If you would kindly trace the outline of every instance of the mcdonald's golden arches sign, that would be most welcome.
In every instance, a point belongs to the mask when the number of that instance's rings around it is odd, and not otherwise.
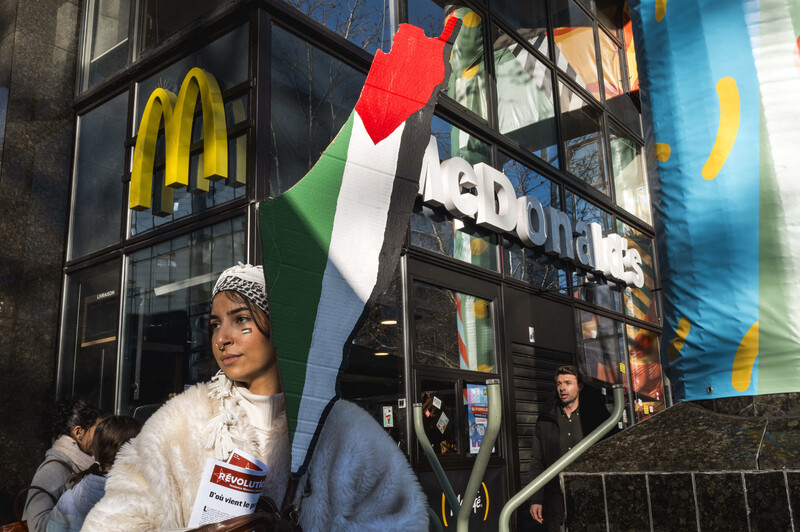
[[[197,178],[191,183],[191,189],[196,192],[208,192],[209,182],[228,178],[228,144],[225,111],[220,89],[216,80],[212,75],[198,68],[192,68],[185,77],[177,95],[162,88],[155,89],[149,97],[140,122],[134,153],[129,196],[129,208],[136,210],[151,209],[156,146],[162,117],[164,124],[165,162],[165,176],[158,203],[153,210],[155,215],[167,215],[173,213],[174,189],[190,186],[190,151],[193,121],[198,97],[202,108],[203,126],[203,152]],[[243,182],[245,176],[236,176]]]

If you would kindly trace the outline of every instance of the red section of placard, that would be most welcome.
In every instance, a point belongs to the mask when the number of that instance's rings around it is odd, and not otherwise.
[[[387,54],[377,51],[360,97],[355,107],[372,141],[376,144],[388,136],[412,114],[425,106],[430,100],[435,87],[444,81],[445,67],[444,48],[453,31],[457,22],[455,16],[447,19],[443,34],[437,38],[426,38],[422,29],[406,24],[401,24],[395,36],[391,51]]]
[[[216,465],[211,476],[211,482],[224,487],[246,493],[259,493],[263,490],[264,477],[260,476],[250,475],[218,465]]]

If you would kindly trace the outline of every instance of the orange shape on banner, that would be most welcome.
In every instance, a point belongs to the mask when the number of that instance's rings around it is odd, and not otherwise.
[[[737,86],[735,80],[730,77],[723,77],[717,83],[716,87],[719,99],[720,109],[720,123],[714,145],[702,170],[703,179],[710,180],[715,179],[731,152],[738,132],[740,117],[740,100]]]

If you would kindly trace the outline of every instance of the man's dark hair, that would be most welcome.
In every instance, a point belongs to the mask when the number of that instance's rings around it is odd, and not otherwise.
[[[576,378],[579,385],[583,384],[583,379],[581,375],[576,367],[572,365],[566,365],[558,368],[555,373],[554,380],[557,380],[560,375],[574,375]]]

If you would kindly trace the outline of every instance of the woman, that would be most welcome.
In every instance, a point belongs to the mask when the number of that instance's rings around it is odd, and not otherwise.
[[[269,468],[262,493],[281,503],[290,475],[290,456],[287,419],[276,350],[271,341],[268,301],[262,268],[242,264],[223,271],[213,291],[210,330],[212,350],[221,371],[208,383],[199,384],[167,402],[144,426],[140,435],[122,449],[106,482],[106,495],[87,517],[83,530],[109,532],[125,530],[145,531],[187,527],[206,459],[227,460],[236,446],[262,460]],[[299,521],[304,531],[427,530],[426,502],[415,476],[396,444],[366,412],[352,403],[340,400],[335,404],[321,432],[317,448],[292,502],[300,501]]]
[[[60,401],[56,404],[51,425],[51,434],[55,440],[52,446],[45,454],[45,459],[34,474],[31,485],[47,491],[47,494],[40,489],[30,489],[22,518],[27,521],[30,532],[45,532],[50,514],[55,504],[50,495],[57,499],[67,490],[71,475],[90,468],[94,462],[91,452],[94,430],[100,419],[100,411],[86,400],[74,398]]]
[[[142,425],[138,420],[127,416],[108,416],[97,424],[94,434],[92,448],[95,463],[87,470],[72,476],[72,479],[76,484],[61,496],[52,511],[46,528],[47,532],[76,532],[81,530],[85,518],[94,505],[103,497],[106,475],[112,465],[121,446],[139,433]]]

